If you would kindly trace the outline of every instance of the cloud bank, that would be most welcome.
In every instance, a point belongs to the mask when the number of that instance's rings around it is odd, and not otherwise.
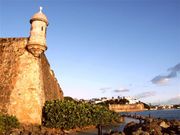
[[[111,87],[105,87],[98,89],[103,93],[107,92],[106,91],[111,89]]]
[[[167,104],[180,104],[180,95],[176,95],[178,96],[173,97],[167,101]]]
[[[155,84],[160,84],[160,85],[164,84],[168,84],[166,83],[169,82],[170,78],[167,77],[169,76],[162,76],[160,75],[155,77],[150,81]]]
[[[116,93],[125,92],[129,92],[131,90],[127,89],[116,89],[112,91]]]
[[[110,90],[115,93],[125,92],[129,92],[130,90],[126,88],[118,89],[114,89],[114,91],[112,87],[103,87],[99,89],[102,93],[104,93],[108,91],[109,90]]]
[[[177,77],[177,75],[180,71],[180,63],[176,65],[175,66],[168,69],[169,72],[171,72],[167,75],[162,76],[164,75],[159,75],[153,78],[151,81],[153,84],[160,84],[161,85],[166,84],[172,79]]]
[[[146,91],[148,92],[144,92],[139,94],[133,97],[136,99],[148,98],[149,97],[157,95],[156,94],[156,92],[154,91]]]

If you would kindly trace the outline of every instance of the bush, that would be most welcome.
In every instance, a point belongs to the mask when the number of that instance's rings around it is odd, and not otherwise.
[[[104,102],[98,103],[100,105],[107,106],[108,108],[109,104],[120,104],[124,105],[125,104],[129,104],[129,100],[128,100],[124,98],[122,99],[108,100]]]
[[[0,113],[0,133],[4,133],[3,132],[11,130],[13,128],[18,128],[20,124],[15,116],[1,115]]]
[[[53,101],[47,101],[43,109],[43,125],[48,127],[55,128],[59,128],[70,129],[78,127],[83,127],[91,125],[105,124],[109,124],[112,122],[118,121],[119,115],[120,114],[110,111],[107,107],[98,105],[94,105],[87,103],[79,103],[71,101],[63,101],[55,100]]]

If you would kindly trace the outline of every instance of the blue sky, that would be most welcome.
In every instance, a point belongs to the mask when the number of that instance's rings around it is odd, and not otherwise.
[[[180,0],[0,0],[0,37],[28,37],[30,28],[29,20],[34,13],[38,12],[39,6],[43,6],[43,11],[48,18],[50,25],[48,26],[47,39],[48,50],[45,52],[48,58],[52,69],[53,69],[62,88],[65,96],[71,96],[75,98],[83,98],[87,99],[95,97],[130,96],[138,98],[149,103],[173,102],[180,103],[180,79],[179,75],[180,69]]]

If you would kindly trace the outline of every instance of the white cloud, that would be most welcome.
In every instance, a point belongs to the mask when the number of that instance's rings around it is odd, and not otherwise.
[[[144,92],[134,96],[135,99],[139,99],[146,98],[153,96],[157,95],[156,94],[156,92],[154,91],[146,91],[148,92]]]
[[[112,91],[116,93],[125,92],[129,92],[130,90],[125,88],[123,89],[116,89]]]
[[[180,63],[178,64],[173,67],[168,69],[169,72],[170,70],[170,73],[169,74],[164,76],[160,75],[157,76],[152,79],[151,82],[155,84],[160,84],[161,85],[166,84],[172,79],[177,77],[177,75],[180,71]]]
[[[166,76],[159,76],[161,75],[157,76],[150,81],[155,84],[163,85],[168,83],[170,79]]]
[[[176,72],[180,72],[180,63],[178,64],[173,67],[168,69],[168,71],[174,72],[178,73]]]
[[[176,96],[171,98],[167,101],[167,104],[180,104],[180,94]]]
[[[105,87],[98,89],[103,92],[101,93],[105,93],[106,91],[111,89],[111,87]]]

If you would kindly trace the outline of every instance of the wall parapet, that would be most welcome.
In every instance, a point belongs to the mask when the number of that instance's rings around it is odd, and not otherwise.
[[[19,38],[13,37],[9,37],[11,38],[0,38],[0,43],[4,43],[12,42],[23,41],[27,41],[28,39],[28,37],[17,37]],[[2,44],[0,44],[0,45],[1,45]]]

